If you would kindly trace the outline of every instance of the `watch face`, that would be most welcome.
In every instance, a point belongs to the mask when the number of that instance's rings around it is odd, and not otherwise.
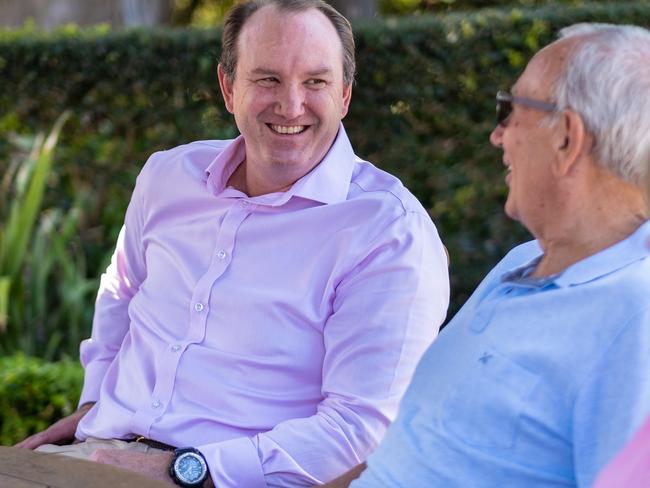
[[[192,452],[187,452],[180,455],[176,460],[174,464],[174,468],[177,478],[184,483],[192,484],[201,480],[204,476],[207,470],[207,467],[202,457]]]

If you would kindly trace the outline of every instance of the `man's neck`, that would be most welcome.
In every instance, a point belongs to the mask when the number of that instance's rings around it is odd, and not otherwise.
[[[544,255],[532,276],[546,276],[559,273],[568,267],[625,239],[649,218],[648,208],[639,190],[631,185],[619,181],[612,185],[605,186],[603,191],[584,195],[582,199],[583,204],[570,205],[561,213],[550,228],[537,237],[544,252]],[[577,204],[578,198],[572,200]]]
[[[287,191],[299,178],[305,175],[293,176],[276,172],[270,175],[259,175],[250,169],[246,159],[235,169],[235,170],[228,180],[227,185],[236,189],[251,197]]]

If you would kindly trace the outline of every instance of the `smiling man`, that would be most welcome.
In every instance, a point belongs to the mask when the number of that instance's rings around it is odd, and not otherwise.
[[[353,36],[348,21],[320,0],[258,0],[237,4],[225,19],[218,77],[227,109],[233,114],[242,136],[232,141],[200,141],[152,155],[139,175],[113,258],[99,289],[91,338],[80,346],[85,382],[78,412],[19,444],[23,447],[84,457],[133,469],[179,485],[231,487],[300,486],[325,482],[364,460],[381,439],[398,406],[419,358],[434,338],[447,310],[449,290],[445,250],[426,211],[398,180],[355,156],[341,122],[348,110],[355,68]],[[82,443],[55,446],[74,436]]]
[[[590,487],[599,471],[632,435],[650,411],[650,227],[648,206],[650,170],[650,32],[639,27],[581,24],[562,30],[560,39],[535,54],[510,92],[497,93],[497,124],[489,140],[502,151],[508,189],[505,213],[522,223],[537,239],[512,250],[489,274],[424,355],[400,407],[399,415],[359,479],[352,483],[353,488],[486,487]],[[359,470],[327,486],[345,487]]]

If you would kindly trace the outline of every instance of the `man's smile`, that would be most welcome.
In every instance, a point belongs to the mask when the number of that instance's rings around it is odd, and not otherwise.
[[[300,134],[306,130],[310,126],[304,125],[286,125],[270,124],[266,124],[271,130],[279,134],[290,135]]]

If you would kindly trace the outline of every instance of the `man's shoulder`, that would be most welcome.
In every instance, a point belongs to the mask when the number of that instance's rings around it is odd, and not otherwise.
[[[526,265],[539,256],[543,252],[537,240],[530,240],[514,247],[497,263],[490,273],[498,273],[502,274],[512,270]]]
[[[151,155],[144,167],[150,172],[155,173],[159,171],[168,171],[176,167],[181,170],[189,171],[191,173],[202,174],[217,156],[227,147],[232,143],[232,140],[198,140],[174,147],[169,149],[157,151]]]
[[[377,167],[373,164],[357,157],[355,161],[355,167],[352,175],[350,187],[349,198],[373,198],[381,200],[386,203],[397,207],[404,213],[419,213],[424,214],[428,213],[417,199],[404,185],[397,177]]]
[[[481,281],[466,304],[472,303],[480,297],[486,290],[490,289],[500,283],[502,277],[518,268],[525,266],[538,257],[543,252],[535,239],[518,245],[509,251],[487,274]]]

